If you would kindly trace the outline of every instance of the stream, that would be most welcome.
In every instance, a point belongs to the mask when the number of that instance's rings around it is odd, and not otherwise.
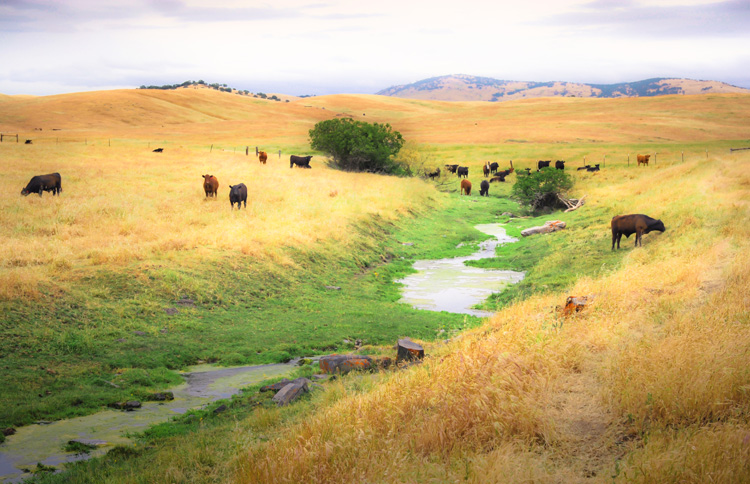
[[[517,241],[518,239],[508,236],[501,224],[482,224],[474,227],[479,230],[495,238],[479,243],[479,250],[470,256],[431,260],[422,260],[415,262],[413,266],[418,272],[395,282],[404,284],[401,302],[407,303],[418,309],[468,314],[480,317],[490,317],[494,312],[473,309],[474,306],[482,302],[492,294],[499,292],[508,285],[521,281],[525,273],[507,270],[495,270],[478,268],[465,265],[465,261],[495,257],[495,250],[498,245]]]
[[[58,467],[64,463],[100,456],[117,444],[132,445],[133,441],[125,435],[141,432],[153,425],[167,421],[173,416],[220,399],[226,399],[239,392],[239,388],[258,383],[270,378],[288,375],[295,367],[296,360],[289,363],[229,368],[218,368],[211,365],[194,366],[184,373],[185,382],[172,389],[174,400],[165,402],[143,402],[141,408],[134,411],[106,410],[91,415],[53,422],[45,422],[18,428],[16,434],[7,437],[5,443],[0,445],[0,482],[18,482],[31,475],[22,469],[34,469],[38,463]],[[497,245],[518,240],[508,236],[500,224],[476,225],[476,229],[494,237],[479,244],[479,250],[470,256],[414,262],[414,267],[418,272],[398,281],[404,285],[402,301],[418,309],[468,314],[481,317],[491,317],[492,313],[471,308],[508,285],[522,280],[525,273],[505,270],[488,270],[464,265],[466,261],[494,257]],[[62,449],[72,439],[104,441],[88,454],[73,454]]]
[[[142,407],[134,411],[108,410],[85,416],[52,422],[43,422],[18,428],[16,434],[6,437],[6,442],[0,445],[0,482],[18,482],[31,476],[22,469],[34,469],[38,463],[59,467],[62,463],[85,459],[102,455],[116,444],[132,445],[133,441],[123,434],[142,432],[152,425],[168,421],[172,416],[185,413],[190,409],[199,408],[213,401],[228,398],[239,392],[239,388],[258,383],[270,378],[288,375],[296,366],[293,359],[291,363],[227,368],[218,368],[211,365],[192,366],[184,374],[185,382],[171,389],[175,400],[163,402],[142,402]],[[72,454],[62,449],[72,439],[106,441],[88,454]]]

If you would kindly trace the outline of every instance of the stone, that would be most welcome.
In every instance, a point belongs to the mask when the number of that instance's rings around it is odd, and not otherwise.
[[[1,430],[0,431],[4,436],[8,436],[13,435],[16,433],[16,429],[12,427],[8,427]]]
[[[138,408],[141,408],[141,402],[133,400],[133,401],[118,402],[110,403],[108,407],[122,410],[131,411]]]
[[[153,401],[169,401],[174,400],[174,396],[173,392],[169,391],[165,392],[160,392],[154,393],[149,396],[149,399]]]
[[[270,391],[277,392],[287,385],[291,383],[291,381],[292,380],[284,379],[282,381],[272,384],[261,387],[259,391],[262,392],[268,392]]]
[[[74,439],[67,442],[70,444],[80,444],[86,446],[95,447],[100,446],[104,446],[108,445],[108,441],[97,439],[84,439]]]
[[[223,412],[227,410],[229,408],[224,404],[221,405],[215,409],[213,411],[214,414],[218,414]]]
[[[167,315],[175,315],[179,312],[178,309],[174,308],[165,308],[164,310]]]
[[[329,290],[333,290],[340,291],[342,288],[338,286],[336,286],[326,285],[325,288]]]
[[[147,333],[142,331],[136,330],[137,331],[133,331],[133,335],[134,334],[138,336],[146,336],[147,334]]]
[[[195,302],[192,300],[186,297],[182,297],[182,298],[174,302],[177,304],[184,306],[193,307],[195,306]]]
[[[408,338],[399,339],[397,345],[397,363],[405,362],[409,361],[420,360],[424,358],[424,350],[422,346],[414,342]]]
[[[372,366],[372,358],[364,355],[342,355],[335,354],[331,355],[327,355],[320,358],[319,363],[321,369],[324,373],[333,374],[344,374],[354,370],[369,370]]]
[[[285,406],[297,399],[305,393],[309,392],[308,383],[305,381],[296,381],[295,381],[286,385],[279,391],[276,394],[272,399],[279,407]]]

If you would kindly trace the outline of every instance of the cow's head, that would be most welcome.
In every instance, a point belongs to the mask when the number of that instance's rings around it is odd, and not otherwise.
[[[660,220],[654,220],[649,223],[646,232],[647,233],[654,231],[664,232],[666,230],[664,225],[662,221]]]
[[[30,193],[28,189],[26,188],[24,188],[23,190],[22,188],[21,195],[26,196]]]

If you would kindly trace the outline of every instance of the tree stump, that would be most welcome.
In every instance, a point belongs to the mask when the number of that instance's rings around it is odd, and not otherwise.
[[[424,358],[424,350],[422,346],[414,342],[408,338],[399,339],[397,345],[397,363],[409,361],[420,360]]]

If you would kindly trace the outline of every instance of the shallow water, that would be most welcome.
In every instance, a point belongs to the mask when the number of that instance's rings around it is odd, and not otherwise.
[[[491,316],[493,312],[472,309],[472,307],[482,302],[492,294],[500,291],[509,284],[517,283],[523,279],[525,273],[516,271],[483,269],[464,265],[466,261],[494,257],[496,247],[500,244],[510,243],[519,240],[507,235],[504,228],[499,224],[482,224],[475,227],[479,230],[496,238],[480,243],[478,252],[468,256],[434,260],[423,260],[415,262],[413,266],[418,272],[395,282],[404,284],[401,302],[408,303],[419,309],[468,314],[481,317]]]
[[[143,402],[142,408],[129,412],[117,410],[107,410],[91,415],[43,424],[25,426],[17,429],[17,433],[6,438],[6,442],[0,445],[0,482],[17,482],[30,475],[23,473],[22,468],[34,469],[37,463],[54,466],[103,454],[114,445],[134,443],[123,434],[142,432],[152,425],[167,421],[173,416],[184,413],[190,409],[199,408],[213,401],[230,397],[239,392],[239,388],[258,383],[270,378],[288,375],[296,365],[292,363],[228,368],[217,368],[210,365],[193,366],[184,375],[186,382],[170,389],[174,395],[174,400],[166,402]],[[71,454],[63,451],[63,447],[72,439],[93,439],[103,440],[108,443],[87,454]]]

